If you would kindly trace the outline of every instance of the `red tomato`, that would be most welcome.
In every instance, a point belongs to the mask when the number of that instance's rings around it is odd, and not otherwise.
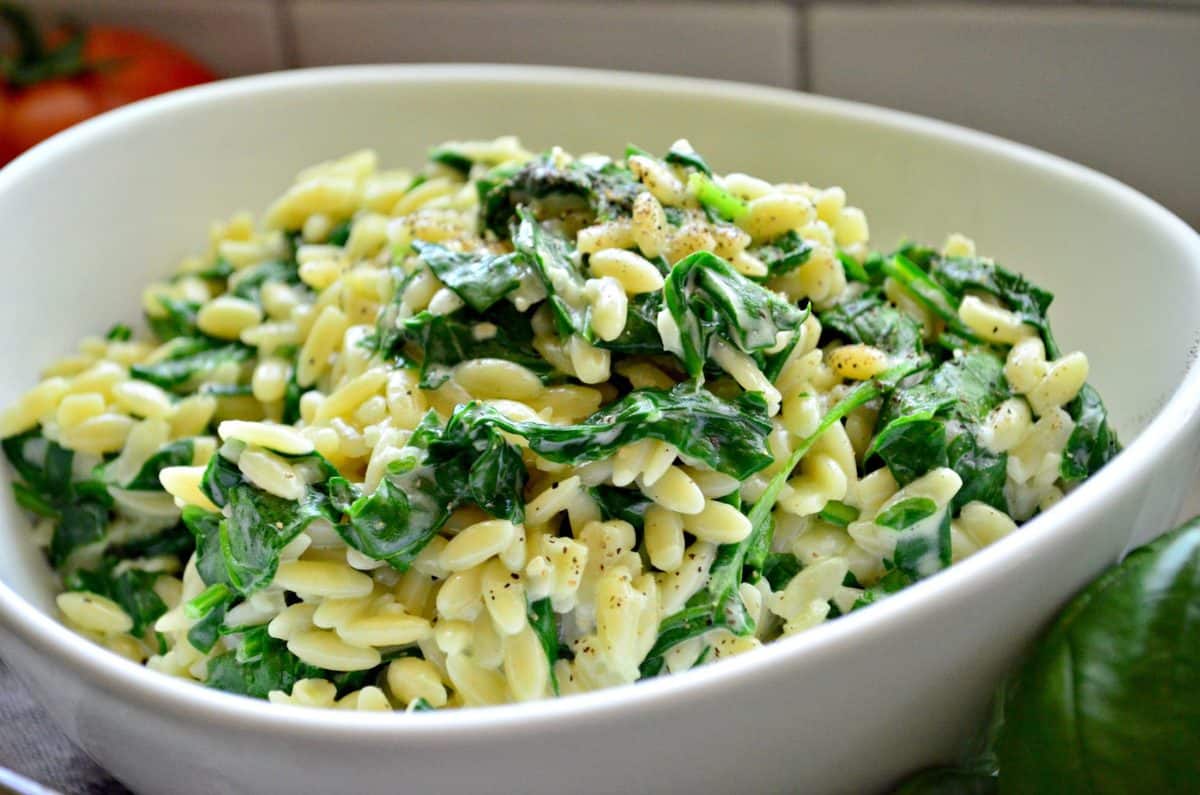
[[[85,88],[74,81],[57,80],[35,85],[19,92],[11,99],[6,128],[7,147],[15,156],[61,130],[95,115],[103,110],[98,100]]]
[[[58,58],[73,35],[70,31],[56,30],[47,37],[41,47],[27,45],[5,73],[0,73],[0,165],[53,134],[106,110],[147,97],[214,79],[213,73],[181,49],[143,33],[114,27],[96,26],[84,31],[83,47],[78,57]],[[53,63],[52,77],[36,71],[40,63]]]

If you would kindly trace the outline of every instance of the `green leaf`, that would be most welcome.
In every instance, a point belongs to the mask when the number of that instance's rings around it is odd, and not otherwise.
[[[596,339],[591,342],[594,346],[620,353],[655,355],[663,353],[663,345],[657,326],[658,315],[663,306],[662,292],[655,291],[629,296],[625,327],[616,339],[607,341]]]
[[[519,208],[527,206],[536,220],[544,214],[558,218],[573,212],[581,213],[585,224],[631,214],[634,197],[643,189],[628,170],[614,164],[595,169],[577,160],[562,168],[553,165],[550,156],[543,156],[528,163],[515,172],[492,171],[496,178],[479,181],[481,227],[503,239],[509,236],[511,224]]]
[[[182,523],[178,523],[155,534],[130,539],[109,545],[106,550],[106,556],[122,559],[173,555],[185,562],[194,549],[194,541],[192,535]]]
[[[1008,309],[1016,313],[1026,322],[1044,331],[1048,329],[1047,312],[1054,296],[1030,282],[1022,276],[1011,272],[989,261],[971,257],[934,257],[930,259],[930,275],[954,297],[956,307],[969,288],[989,293],[1002,301]]]
[[[203,582],[209,586],[221,585],[232,586],[224,561],[220,544],[220,526],[222,514],[208,512],[196,506],[186,506],[182,512],[182,522],[194,537],[197,570]]]
[[[772,459],[766,445],[766,438],[772,428],[760,393],[743,393],[733,400],[723,400],[703,389],[685,382],[668,391],[650,388],[635,390],[577,424],[554,425],[538,422],[514,422],[487,405],[472,403],[460,408],[451,421],[472,425],[483,423],[524,437],[531,449],[552,462],[577,465],[609,457],[626,444],[648,438],[661,440],[677,446],[682,457],[699,460],[716,470],[743,480],[771,463]]]
[[[425,311],[403,322],[401,339],[413,342],[421,364],[421,387],[431,389],[441,385],[450,375],[450,368],[462,362],[482,358],[500,358],[517,363],[544,377],[549,377],[554,370],[532,346],[533,334],[529,319],[507,303],[494,306],[485,316],[464,308],[447,315],[438,315]]]
[[[166,605],[152,588],[161,574],[130,567],[119,574],[114,573],[116,566],[120,561],[115,558],[108,558],[99,570],[76,570],[65,578],[64,585],[67,591],[85,591],[103,596],[117,603],[132,620],[133,624],[129,634],[139,638],[167,609]]]
[[[1162,793],[1193,793],[1200,773],[1200,647],[1200,521],[1193,520],[1158,540],[1135,551],[1077,596],[1042,637],[1005,690],[1004,719],[996,744],[1002,793]]]
[[[693,151],[686,151],[682,149],[678,149],[673,146],[664,157],[664,161],[669,164],[688,168],[692,168],[709,177],[713,174],[712,170],[702,156]]]
[[[663,289],[665,306],[679,331],[678,350],[672,345],[664,345],[679,357],[691,378],[702,377],[712,338],[719,337],[743,353],[754,354],[776,346],[781,332],[795,332],[808,317],[808,310],[801,310],[778,294],[742,276],[724,260],[709,252],[700,251],[688,256],[673,265]]]
[[[859,518],[860,511],[855,507],[836,500],[832,500],[827,502],[818,515],[822,520],[840,527],[845,527]]]
[[[900,485],[905,485],[931,470],[948,464],[945,422],[923,413],[901,417],[892,421],[875,437],[868,451],[868,456],[877,455],[882,458]]]
[[[1079,482],[1089,477],[1101,468],[1120,451],[1120,445],[1115,432],[1109,424],[1106,410],[1096,390],[1086,383],[1076,397],[1066,408],[1076,423],[1064,449],[1060,475],[1068,483]]]
[[[106,332],[105,339],[109,341],[129,341],[132,337],[132,329],[126,324],[119,323],[114,325]]]
[[[775,277],[784,275],[798,268],[808,261],[814,249],[814,245],[800,236],[795,230],[789,230],[774,240],[752,249],[750,253],[759,258],[768,267],[769,275]]]
[[[164,342],[181,337],[194,337],[200,334],[196,324],[196,317],[201,305],[197,302],[175,299],[162,294],[156,297],[165,314],[160,315],[146,313],[146,320],[150,329],[159,340]]]
[[[728,221],[736,221],[746,215],[749,210],[748,204],[716,183],[708,174],[701,172],[693,172],[688,179],[688,189],[704,207],[722,219]]]
[[[902,530],[935,514],[938,510],[936,503],[931,499],[924,497],[913,497],[900,501],[881,513],[873,520],[875,524],[895,530]]]
[[[973,343],[981,343],[980,338],[971,331],[959,318],[956,310],[958,303],[950,292],[902,254],[898,253],[883,261],[883,273],[890,277],[916,300],[944,321],[948,329],[963,339]]]
[[[129,482],[119,485],[126,490],[139,491],[162,491],[163,488],[159,480],[159,472],[166,467],[191,465],[194,454],[194,445],[192,439],[181,439],[166,444],[148,459]]]
[[[473,253],[452,251],[438,244],[421,241],[413,241],[412,246],[422,260],[446,287],[455,293],[476,312],[484,312],[519,286],[521,274],[527,267],[524,256],[514,253],[495,255],[485,250]]]
[[[819,314],[822,327],[836,332],[850,342],[870,345],[895,355],[919,355],[923,353],[922,330],[918,322],[892,305],[878,292],[868,292],[858,297],[847,300]]]
[[[532,264],[542,283],[547,295],[547,302],[554,313],[559,335],[565,338],[575,334],[590,336],[588,318],[591,309],[581,298],[585,285],[584,275],[571,256],[573,246],[563,236],[551,233],[541,226],[530,211],[523,207],[516,210],[520,222],[512,239],[517,252]]]
[[[245,362],[253,356],[253,349],[239,343],[222,344],[209,338],[199,337],[179,337],[171,341],[173,348],[166,358],[150,364],[142,364],[131,366],[130,371],[132,377],[152,383],[165,389],[186,392],[193,390],[201,380],[222,364]]]
[[[298,267],[294,262],[267,261],[237,272],[236,278],[231,280],[230,295],[256,303],[261,303],[261,289],[268,282],[296,285],[301,284]]]
[[[589,494],[599,507],[604,521],[618,519],[629,523],[639,530],[643,527],[645,511],[654,503],[638,489],[627,489],[605,484],[601,484],[589,489]]]
[[[443,145],[431,149],[428,155],[429,161],[444,165],[457,171],[464,177],[468,176],[474,161],[457,148],[451,145]]]
[[[899,483],[903,486],[933,468],[949,465],[947,422],[953,421],[965,427],[964,433],[974,434],[979,424],[993,408],[1010,394],[1003,373],[1003,362],[997,354],[985,348],[973,348],[964,354],[951,358],[930,373],[920,382],[895,391],[884,404],[878,420],[879,429],[866,454],[867,459],[877,454],[886,462]],[[994,479],[996,463],[976,442],[963,441],[955,451],[967,474],[978,475],[969,465],[983,466]],[[975,486],[990,496],[994,496],[988,489],[994,480]],[[973,450],[977,454],[975,460],[963,462],[963,456]]]
[[[42,517],[59,518],[60,514],[57,508],[47,498],[28,486],[15,480],[12,485],[15,500],[19,506]]]
[[[199,278],[216,280],[221,279],[226,279],[233,274],[235,270],[230,262],[223,257],[217,256],[209,267],[203,270],[195,272],[193,275]]]
[[[779,591],[785,588],[792,578],[803,569],[798,558],[791,553],[773,552],[767,555],[763,568],[762,574],[771,586],[772,591]]]
[[[109,509],[104,503],[93,499],[81,499],[60,505],[60,519],[54,530],[49,551],[52,564],[56,567],[62,566],[73,552],[81,547],[103,540],[109,521]]]
[[[265,700],[272,689],[290,693],[296,682],[302,679],[322,677],[322,670],[304,663],[288,651],[284,642],[267,636],[258,643],[258,653],[251,659],[239,660],[237,651],[228,651],[209,660],[205,685],[212,688]]]
[[[558,657],[558,649],[559,639],[557,621],[548,597],[529,604],[528,619],[546,654],[550,680],[554,694],[559,696],[559,685],[554,667]]]
[[[304,498],[297,502],[280,498],[243,483],[229,491],[228,517],[220,521],[220,546],[231,584],[243,595],[248,595],[268,585],[275,575],[279,561],[279,551],[316,519],[329,517],[328,499],[313,488],[308,489]]]
[[[345,509],[349,522],[336,525],[336,529],[349,546],[374,559],[385,561],[394,568],[405,570],[450,516],[450,507],[441,500],[432,477],[421,468],[414,467],[408,471],[392,473],[382,479],[373,494],[357,497]],[[336,477],[330,484],[331,492],[340,500],[352,495],[350,484]]]
[[[952,501],[952,511],[956,512],[969,502],[980,501],[1008,514],[1008,507],[1005,489],[1008,453],[993,453],[979,442],[972,431],[963,431],[951,442],[947,451],[947,463],[962,479],[963,484]]]

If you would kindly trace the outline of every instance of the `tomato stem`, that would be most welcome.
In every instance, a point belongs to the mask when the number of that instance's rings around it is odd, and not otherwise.
[[[76,31],[61,45],[48,51],[31,15],[23,8],[13,3],[0,0],[0,22],[11,30],[17,42],[16,58],[0,59],[0,79],[14,87],[24,87],[48,80],[73,77],[88,72],[89,68],[82,57],[86,35],[82,30]]]

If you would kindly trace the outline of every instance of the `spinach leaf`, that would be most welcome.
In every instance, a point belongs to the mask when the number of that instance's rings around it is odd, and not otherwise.
[[[301,284],[298,267],[295,262],[267,261],[239,272],[230,292],[233,296],[257,303],[261,303],[261,289],[268,281],[294,285]]]
[[[773,591],[779,591],[785,588],[792,578],[803,569],[798,558],[790,553],[772,552],[767,555],[763,568],[762,574],[767,580]]]
[[[872,291],[843,302],[819,314],[822,327],[835,332],[850,342],[870,345],[895,355],[919,355],[923,353],[922,330],[918,322],[889,303],[880,291]]]
[[[893,419],[876,437],[868,450],[868,456],[877,455],[884,461],[900,485],[905,485],[931,470],[948,465],[948,455],[945,422],[926,411]]]
[[[351,219],[347,219],[340,222],[331,229],[326,240],[326,244],[338,246],[345,246],[348,241],[351,232],[352,224]]]
[[[7,459],[28,487],[44,497],[47,502],[54,502],[70,496],[74,452],[44,437],[38,428],[23,433],[5,438],[0,444]]]
[[[550,461],[578,465],[608,457],[627,444],[647,438],[662,440],[677,446],[682,457],[700,460],[716,470],[743,480],[771,463],[772,459],[765,443],[772,426],[767,417],[765,403],[759,393],[743,393],[733,400],[723,400],[692,384],[681,384],[668,391],[650,388],[634,390],[577,424],[565,425],[512,421],[492,408],[475,402],[460,408],[451,421],[470,425],[485,424],[525,437],[531,449]]]
[[[220,545],[231,584],[241,593],[247,595],[263,588],[273,579],[279,563],[279,551],[316,519],[330,517],[327,497],[314,489],[308,489],[304,498],[297,502],[280,498],[244,483],[229,491],[229,516],[220,522]]]
[[[546,654],[549,671],[549,676],[554,694],[559,696],[559,685],[554,667],[558,657],[559,639],[557,621],[548,597],[529,604],[528,619]]]
[[[852,506],[836,500],[829,500],[818,514],[819,518],[826,522],[841,527],[845,527],[859,518],[860,513],[858,509]]]
[[[85,498],[71,501],[60,506],[60,519],[54,531],[49,550],[52,564],[60,568],[75,549],[100,541],[104,538],[110,517],[108,506],[99,500]]]
[[[947,450],[947,465],[959,475],[963,483],[952,502],[952,511],[956,512],[969,502],[978,501],[985,503],[1003,512],[1009,513],[1005,489],[1008,453],[993,453],[980,443],[972,431],[963,431],[950,443]]]
[[[565,338],[574,333],[590,336],[588,329],[589,306],[583,299],[585,280],[581,270],[571,256],[572,246],[564,237],[545,230],[526,208],[517,208],[520,223],[513,237],[513,244],[517,251],[533,265],[541,280],[547,296],[547,302],[553,310],[559,334]]]
[[[52,566],[61,567],[75,550],[104,539],[111,516],[112,499],[103,483],[95,480],[72,480],[74,453],[43,436],[39,428],[24,433],[4,439],[0,446],[25,485],[14,484],[14,495],[19,503],[42,515],[57,518],[49,550]]]
[[[336,529],[349,546],[376,560],[382,560],[400,570],[405,570],[446,521],[451,512],[427,467],[417,465],[416,460],[408,460],[404,467],[393,465],[372,494],[360,496],[356,488],[343,479],[335,478],[329,483],[335,503],[347,516],[348,522],[336,525]]]
[[[1017,314],[1026,322],[1043,331],[1048,331],[1047,311],[1053,299],[1052,294],[1038,287],[1020,275],[1010,272],[990,261],[971,257],[944,257],[932,256],[929,261],[929,275],[947,290],[959,303],[968,289],[981,290],[999,298],[1009,309]]]
[[[231,586],[232,582],[225,567],[220,544],[220,530],[221,514],[209,512],[196,506],[186,506],[182,512],[181,521],[194,537],[197,570],[203,582],[208,586],[221,585]]]
[[[1160,539],[1135,551],[1077,596],[1037,644],[1004,691],[1004,717],[995,748],[999,763],[1001,792],[1120,793],[1137,792],[1173,793],[1193,792],[1200,773],[1200,703],[1200,625],[1196,620],[1200,594],[1200,521],[1193,520]]]
[[[85,591],[103,596],[117,603],[132,620],[133,624],[129,634],[139,638],[168,608],[152,587],[161,574],[130,567],[119,574],[115,573],[119,558],[107,557],[99,569],[91,570],[80,569],[69,574],[64,580],[64,587],[69,591]]]
[[[212,583],[226,583],[239,594],[248,595],[268,585],[277,570],[279,551],[317,518],[334,518],[326,494],[311,484],[300,501],[286,500],[258,489],[242,476],[236,465],[219,453],[211,458],[201,482],[202,489],[216,505],[228,509],[217,525],[218,544],[224,575],[217,571],[211,535],[211,521],[192,513],[183,519],[197,536],[198,565],[203,564],[202,578],[212,577]]]
[[[253,355],[253,349],[239,343],[224,344],[211,338],[181,336],[172,341],[172,350],[165,358],[150,364],[133,365],[130,369],[131,376],[154,384],[168,390],[187,392],[194,388],[197,383],[219,366],[228,362],[239,363],[249,360]]]
[[[209,267],[203,270],[195,272],[193,275],[199,278],[213,280],[226,279],[233,274],[235,270],[230,262],[223,257],[217,256]]]
[[[147,460],[131,480],[123,484],[114,484],[126,490],[135,491],[162,491],[163,488],[159,480],[159,473],[164,468],[174,466],[190,465],[193,459],[194,445],[192,439],[180,439],[166,444],[162,447]],[[105,466],[106,475],[112,472],[111,464]]]
[[[106,341],[129,341],[132,337],[133,333],[131,328],[127,325],[122,323],[116,323],[105,334]]]
[[[875,524],[895,530],[902,530],[931,516],[937,512],[937,505],[933,500],[925,497],[914,497],[903,500],[880,513],[874,520]]]
[[[1060,475],[1066,482],[1073,483],[1088,478],[1102,467],[1120,451],[1120,445],[1115,432],[1108,423],[1107,412],[1096,390],[1086,383],[1076,397],[1066,408],[1075,421],[1075,427],[1064,449]]]
[[[287,649],[285,642],[269,637],[263,628],[261,636],[254,641],[255,653],[251,655],[243,655],[241,660],[237,651],[228,651],[211,659],[208,664],[206,686],[232,693],[263,699],[274,689],[290,693],[296,682],[302,679],[322,677],[323,670],[304,663]]]
[[[949,330],[959,337],[969,342],[978,344],[983,341],[958,318],[957,310],[958,301],[950,291],[900,252],[883,261],[883,273],[892,279],[921,304],[943,320]]]
[[[425,311],[403,322],[400,339],[410,341],[417,347],[413,354],[419,356],[421,364],[421,387],[431,389],[441,385],[450,377],[450,368],[464,361],[481,358],[501,358],[520,364],[544,377],[549,376],[554,370],[532,346],[533,332],[528,318],[507,303],[493,306],[485,317],[464,307],[448,315],[438,315]]]
[[[995,406],[1010,394],[1003,375],[1003,362],[996,353],[984,348],[975,348],[962,355],[949,359],[932,371],[920,382],[894,392],[884,404],[878,422],[879,429],[865,456],[880,455],[901,485],[905,485],[931,469],[949,465],[947,422],[952,420],[961,433],[971,433]],[[971,488],[989,494],[998,465],[975,440],[958,442],[955,459],[962,465],[964,478],[985,476],[986,482]],[[966,457],[972,451],[975,457]]]
[[[696,198],[709,214],[726,221],[736,221],[745,215],[749,210],[748,204],[716,183],[709,174],[701,172],[695,172],[690,175],[688,182],[688,189]]]
[[[702,156],[693,151],[688,151],[672,147],[664,157],[664,161],[669,164],[688,168],[692,168],[707,176],[711,177],[713,173],[711,169]]]
[[[428,158],[432,162],[441,164],[457,171],[464,177],[468,177],[474,161],[460,150],[452,145],[442,145],[429,150]]]
[[[723,260],[712,253],[701,251],[684,258],[674,265],[663,288],[665,306],[679,333],[678,347],[668,344],[663,345],[678,355],[688,373],[695,379],[702,376],[712,338],[720,337],[737,349],[750,354],[758,353],[777,345],[780,333],[794,331],[807,319],[808,310],[801,310],[776,293],[744,277]]]
[[[775,239],[751,250],[750,253],[759,258],[768,267],[769,275],[773,277],[784,275],[798,268],[808,261],[814,249],[813,244],[803,238],[794,230],[790,230]]]
[[[217,585],[211,587],[189,603],[186,608],[197,618],[187,632],[188,642],[198,650],[205,653],[210,652],[222,634],[225,616],[235,597],[224,585]]]
[[[662,293],[655,291],[629,297],[625,326],[622,332],[616,339],[608,341],[595,339],[591,342],[597,347],[625,354],[635,354],[655,355],[663,353],[663,345],[657,326],[657,319],[663,305]]]
[[[165,314],[159,315],[146,314],[146,320],[150,329],[158,339],[164,342],[180,337],[192,337],[200,335],[196,322],[196,317],[201,305],[197,302],[175,299],[161,294],[157,299]]]
[[[476,312],[484,312],[519,286],[521,274],[526,266],[524,256],[514,253],[496,255],[486,251],[473,253],[455,252],[435,243],[413,241],[412,246],[422,260],[442,282]]]
[[[925,578],[951,565],[951,517],[949,509],[942,511],[940,520],[935,526],[928,519],[937,515],[933,514],[926,518],[896,529],[900,535],[893,556],[893,562],[897,570],[914,580]]]
[[[178,523],[152,535],[125,540],[117,544],[111,544],[106,550],[106,555],[120,559],[174,555],[185,561],[194,549],[193,537],[182,523]]]
[[[377,560],[404,571],[460,504],[472,503],[496,517],[518,522],[524,520],[523,492],[528,475],[519,452],[489,424],[472,422],[467,410],[472,404],[457,410],[443,429],[437,429],[436,415],[430,413],[408,441],[414,454],[393,462],[373,494],[362,496],[356,487],[338,476],[328,481],[332,504],[350,520],[335,527],[349,546]]]
[[[601,484],[589,489],[589,494],[599,507],[604,521],[618,519],[627,522],[639,530],[643,527],[645,511],[654,503],[637,489],[627,489],[605,484]]]
[[[530,207],[534,216],[540,217],[544,211],[559,217],[573,210],[585,211],[590,222],[631,214],[633,201],[642,188],[629,171],[614,164],[596,169],[578,161],[561,168],[553,164],[550,156],[541,156],[498,182],[480,181],[481,196],[480,205],[481,227],[504,239],[519,207]]]

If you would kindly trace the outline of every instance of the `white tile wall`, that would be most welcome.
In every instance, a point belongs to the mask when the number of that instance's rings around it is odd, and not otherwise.
[[[799,70],[799,16],[785,4],[774,2],[529,2],[506,2],[410,0],[399,2],[384,0],[299,0],[290,4],[297,53],[301,64],[381,62],[454,61],[560,64],[699,75],[795,87]]]
[[[1200,14],[1175,10],[977,5],[866,6],[841,3],[816,5],[809,13],[810,90],[914,111],[997,133],[1082,161],[1144,190],[1195,224],[1200,222]]]
[[[280,69],[288,66],[280,24],[278,3],[272,0],[27,0],[26,4],[36,10],[39,20],[48,23],[67,18],[96,23],[126,26],[156,32],[164,38],[185,48],[221,75],[232,76]]]

